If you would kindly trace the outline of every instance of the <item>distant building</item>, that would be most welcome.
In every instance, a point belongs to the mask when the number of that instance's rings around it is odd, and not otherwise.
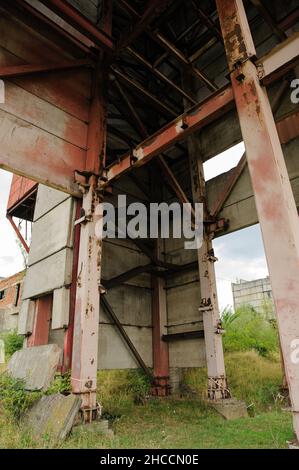
[[[5,278],[0,279],[0,333],[12,330],[17,328],[18,324],[18,317],[21,300],[23,282],[25,271],[22,271],[12,276]]]
[[[232,289],[235,311],[239,306],[249,305],[253,307],[256,311],[261,313],[264,312],[274,316],[274,307],[270,282],[269,276],[265,278],[250,281],[240,280],[236,283],[232,283]]]

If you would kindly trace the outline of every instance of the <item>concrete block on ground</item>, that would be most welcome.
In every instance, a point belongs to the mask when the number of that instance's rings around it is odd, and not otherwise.
[[[50,292],[58,288],[71,284],[72,260],[72,249],[68,248],[65,248],[28,268],[24,284],[23,299],[33,298]]]
[[[29,411],[25,419],[25,425],[34,437],[46,437],[52,441],[57,442],[66,438],[71,430],[77,417],[81,404],[81,399],[79,396],[71,394],[67,396],[58,393],[56,394],[42,397]]]
[[[244,417],[248,417],[247,407],[245,402],[233,398],[231,399],[219,400],[212,404],[212,405],[221,416],[228,420],[232,420]]]
[[[24,348],[14,353],[11,358],[8,364],[8,372],[15,378],[24,380],[25,384],[25,389],[30,391],[39,390],[45,391],[49,388],[61,359],[62,351],[55,343],[42,346],[37,346],[29,348]]]
[[[54,290],[53,295],[52,319],[51,327],[53,330],[67,327],[69,322],[70,295],[70,289],[64,287]]]
[[[291,441],[287,441],[288,448],[291,449],[295,449],[299,450],[299,442],[295,440]]]
[[[101,419],[88,424],[81,424],[74,427],[73,432],[74,433],[83,433],[81,432],[88,433],[97,433],[102,434],[109,437],[113,437],[115,435],[114,434],[113,430],[109,429],[109,421],[107,420]]]
[[[35,301],[28,299],[27,300],[23,300],[21,304],[20,311],[18,319],[18,334],[23,335],[27,335],[32,333],[33,329],[35,310]]]

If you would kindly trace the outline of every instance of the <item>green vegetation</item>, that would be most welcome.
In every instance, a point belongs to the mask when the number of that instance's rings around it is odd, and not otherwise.
[[[45,394],[49,395],[57,393],[66,394],[70,393],[71,389],[71,377],[70,372],[63,375],[56,375],[52,383],[48,389]]]
[[[268,311],[265,306],[264,312],[258,313],[250,306],[245,306],[238,309],[234,313],[229,310],[225,310],[222,315],[222,322],[225,333],[223,338],[224,350],[228,352],[256,350],[262,356],[268,357],[277,352],[279,348],[277,328],[275,320],[269,318]]]
[[[61,444],[62,448],[255,448],[286,448],[286,441],[293,437],[291,412],[284,411],[285,404],[280,393],[282,378],[276,326],[268,315],[258,314],[247,306],[234,313],[224,311],[223,322],[226,332],[224,338],[226,367],[229,385],[233,395],[246,402],[250,417],[232,421],[225,421],[206,401],[206,369],[185,369],[182,384],[182,394],[180,398],[156,399],[150,398],[150,385],[141,370],[128,370],[100,371],[98,375],[98,399],[103,407],[103,417],[109,420],[114,432],[114,437],[108,437],[96,432],[91,433],[83,429],[75,428],[67,440]],[[26,393],[21,382],[10,379],[6,374],[1,374],[0,379],[0,448],[23,448],[50,447],[50,440],[33,440],[16,421],[39,395]],[[49,393],[67,393],[70,388],[70,376],[56,376]]]
[[[98,376],[98,401],[103,405],[103,417],[107,419],[118,419],[125,413],[129,413],[133,412],[134,406],[140,404],[144,404],[149,396],[150,387],[150,383],[141,370],[111,370],[109,371],[99,371]]]
[[[225,358],[226,368],[229,386],[233,396],[246,402],[251,415],[257,412],[278,408],[282,402],[283,398],[280,393],[280,389],[282,382],[282,376],[280,360],[278,355],[274,356],[270,359],[262,357],[254,351],[247,351],[245,352],[239,352],[227,353]],[[197,395],[203,399],[206,398],[206,369],[186,369],[184,377],[184,389],[193,395]]]
[[[0,338],[4,341],[5,348],[5,352],[6,360],[8,361],[9,359],[13,354],[15,352],[23,347],[24,337],[20,335],[18,335],[16,331],[11,331],[13,332],[9,332],[1,334]]]
[[[0,375],[0,394],[1,412],[5,417],[5,419],[11,420],[17,422],[23,415],[42,394],[38,392],[29,392],[25,390],[24,386],[24,382],[21,380],[12,378],[10,375],[5,372]]]

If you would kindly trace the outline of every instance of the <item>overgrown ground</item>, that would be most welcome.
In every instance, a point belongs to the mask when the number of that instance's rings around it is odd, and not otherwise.
[[[286,405],[280,393],[280,388],[282,380],[275,325],[265,319],[257,318],[256,313],[248,310],[232,318],[230,313],[225,319],[227,334],[225,341],[227,374],[231,390],[234,396],[244,400],[247,404],[250,417],[228,422],[224,420],[210,407],[205,399],[206,373],[204,369],[190,369],[186,370],[182,386],[182,396],[176,399],[157,400],[148,398],[149,385],[140,371],[108,371],[99,373],[99,400],[102,404],[104,417],[110,420],[111,426],[114,431],[114,438],[109,438],[97,433],[91,433],[74,428],[72,435],[60,446],[64,448],[250,448],[286,448],[286,441],[293,438],[291,413],[285,409]],[[17,410],[24,407],[24,392],[19,384],[6,384],[7,378],[1,374],[2,388],[0,394],[0,448],[13,448],[52,447],[52,443],[45,439],[36,442],[14,421],[14,416],[18,416]],[[51,391],[67,389],[67,380],[62,381],[58,378]],[[3,392],[8,386],[9,392]]]

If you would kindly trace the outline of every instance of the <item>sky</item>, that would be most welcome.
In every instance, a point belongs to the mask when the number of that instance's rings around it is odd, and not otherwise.
[[[235,282],[239,279],[250,280],[257,279],[268,275],[267,267],[259,225],[253,226],[216,239],[213,243],[215,254],[218,260],[215,264],[218,296],[220,309],[232,307],[233,301],[231,287],[231,282]],[[17,243],[15,234],[10,224],[5,216],[12,174],[0,169],[0,277],[5,277],[13,274],[23,269],[23,257]],[[241,143],[227,151],[211,159],[204,164],[205,179],[208,180],[213,177],[226,171],[235,166],[244,152],[244,145]]]
[[[15,232],[6,218],[6,209],[9,193],[12,176],[12,174],[2,170],[0,170],[0,277],[6,277],[22,270],[23,268],[23,259],[21,251],[17,244]]]

